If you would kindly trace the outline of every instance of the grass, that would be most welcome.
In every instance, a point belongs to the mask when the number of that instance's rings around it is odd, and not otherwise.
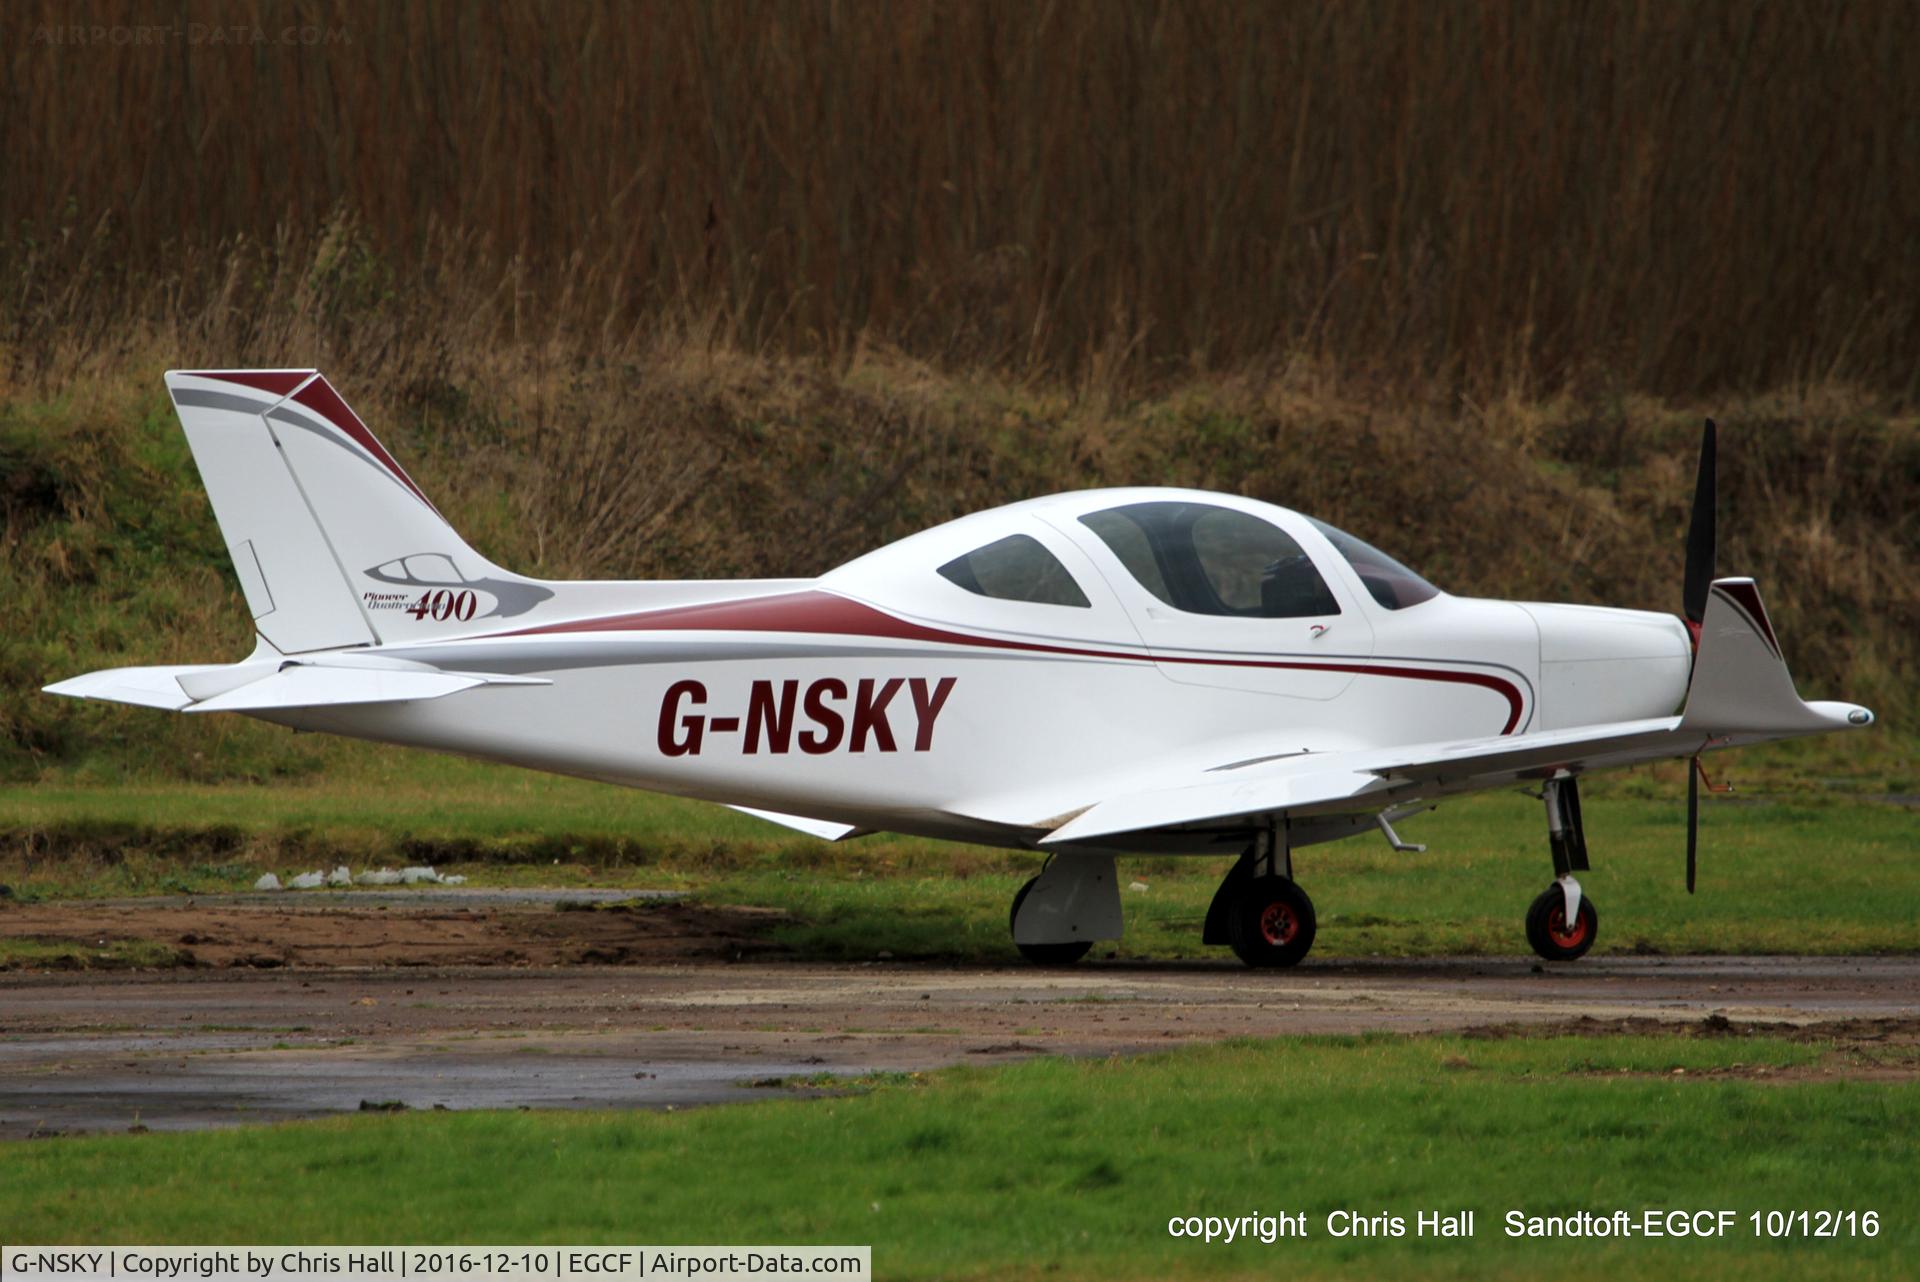
[[[1006,905],[1040,863],[1039,855],[880,835],[829,846],[714,806],[428,755],[380,752],[324,783],[248,786],[145,783],[114,788],[55,783],[0,788],[0,877],[16,901],[247,889],[261,873],[428,862],[480,885],[586,885],[684,890],[712,902],[777,907],[791,919],[772,930],[802,958],[1007,960]],[[1749,791],[1704,804],[1700,894],[1682,891],[1683,807],[1673,770],[1639,771],[1592,781],[1585,805],[1596,867],[1581,879],[1601,910],[1600,953],[1848,953],[1920,951],[1911,904],[1920,893],[1912,808],[1861,798],[1913,787],[1899,752],[1847,759],[1802,751],[1752,754],[1752,772],[1723,764]],[[1460,799],[1402,825],[1403,835],[1430,844],[1426,854],[1394,853],[1371,836],[1300,850],[1295,867],[1319,908],[1318,956],[1512,953],[1521,949],[1520,913],[1549,878],[1539,803],[1514,791]],[[1124,859],[1122,881],[1148,887],[1122,893],[1128,934],[1109,951],[1122,960],[1222,955],[1199,944],[1200,925],[1224,860]]]
[[[180,964],[180,950],[156,940],[102,940],[90,947],[67,940],[50,940],[27,937],[0,937],[0,971],[27,969],[40,970],[117,970],[168,967]]]
[[[1403,1277],[1534,1278],[1577,1257],[1582,1273],[1619,1279],[1909,1277],[1920,1245],[1920,1189],[1911,1178],[1911,1135],[1920,1101],[1914,1082],[1799,1081],[1831,1048],[1770,1039],[1367,1037],[1235,1043],[1121,1061],[1045,1061],[866,1082],[859,1097],[769,1102],[672,1114],[525,1113],[405,1114],[195,1134],[51,1140],[10,1150],[0,1209],[11,1242],[740,1242],[873,1244],[876,1275],[903,1278]],[[1502,1214],[1665,1209],[1734,1209],[1743,1217],[1726,1240],[1544,1241],[1504,1237]],[[1881,1228],[1873,1239],[1773,1242],[1751,1236],[1745,1212],[1819,1207],[1877,1211]],[[1305,1212],[1307,1238],[1208,1245],[1168,1237],[1172,1216]],[[1324,1227],[1333,1210],[1405,1216],[1408,1237],[1333,1238]],[[1443,1242],[1411,1233],[1418,1211],[1478,1211],[1475,1238]],[[272,1210],[296,1189],[302,1212],[293,1222]]]
[[[205,785],[150,781],[111,786],[60,781],[0,787],[0,810],[19,834],[62,828],[65,840],[103,844],[163,841],[165,832],[210,834],[203,846],[219,852],[246,849],[263,838],[285,843],[289,858],[434,856],[443,861],[546,863],[553,859],[614,867],[658,853],[693,857],[701,850],[734,842],[765,847],[783,830],[713,805],[428,754],[376,751],[321,778],[262,785]]]
[[[1911,810],[1786,804],[1711,813],[1703,833],[1704,865],[1699,894],[1689,898],[1681,885],[1682,818],[1675,805],[1624,799],[1588,804],[1587,819],[1595,844],[1595,870],[1581,878],[1602,914],[1598,953],[1855,953],[1920,951],[1920,928],[1909,909],[1920,879],[1912,865],[1914,818]],[[1295,869],[1319,908],[1316,957],[1509,953],[1524,950],[1518,920],[1526,904],[1550,879],[1538,831],[1538,803],[1511,794],[1457,802],[1416,829],[1427,854],[1396,854],[1367,838],[1298,852]],[[987,959],[1006,956],[1006,906],[1028,872],[980,872],[960,880],[934,872],[898,875],[755,869],[724,875],[699,892],[712,900],[782,907],[799,920],[774,933],[806,956],[857,959],[875,956]],[[1102,949],[1123,960],[1223,956],[1199,943],[1201,922],[1226,862],[1161,860],[1122,865],[1123,879],[1145,878],[1148,891],[1123,893],[1127,937]]]

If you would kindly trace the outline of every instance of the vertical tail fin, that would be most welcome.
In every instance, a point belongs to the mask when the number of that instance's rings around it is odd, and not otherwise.
[[[468,546],[322,375],[309,370],[170,371],[165,378],[261,637],[284,654],[470,633],[481,619],[513,618],[553,596],[552,589],[496,567]]]

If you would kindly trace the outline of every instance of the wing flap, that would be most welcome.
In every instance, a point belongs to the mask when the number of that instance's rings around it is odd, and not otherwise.
[[[1289,759],[1299,766],[1253,779],[1202,782],[1182,787],[1122,795],[1094,805],[1050,832],[1041,842],[1046,845],[1089,841],[1106,837],[1191,824],[1222,821],[1331,801],[1352,801],[1389,786],[1379,775],[1339,765],[1350,753],[1330,753]]]
[[[855,826],[732,804],[728,809],[827,841],[839,841],[859,831]]]

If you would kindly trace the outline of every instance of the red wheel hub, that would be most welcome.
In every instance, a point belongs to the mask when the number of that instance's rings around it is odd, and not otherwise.
[[[1572,929],[1568,928],[1565,916],[1564,906],[1551,910],[1547,920],[1547,933],[1554,943],[1565,948],[1576,947],[1586,939],[1588,927],[1586,918],[1577,915]]]
[[[1283,902],[1275,902],[1268,905],[1263,911],[1260,918],[1260,928],[1264,940],[1271,946],[1285,946],[1293,939],[1299,928],[1299,921],[1291,906]]]

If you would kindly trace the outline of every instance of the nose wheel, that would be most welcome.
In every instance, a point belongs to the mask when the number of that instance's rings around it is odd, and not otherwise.
[[[1597,912],[1590,897],[1582,894],[1570,924],[1566,911],[1566,893],[1559,883],[1550,886],[1534,900],[1526,915],[1526,932],[1529,943],[1539,956],[1549,961],[1572,961],[1586,955],[1597,936]]]

